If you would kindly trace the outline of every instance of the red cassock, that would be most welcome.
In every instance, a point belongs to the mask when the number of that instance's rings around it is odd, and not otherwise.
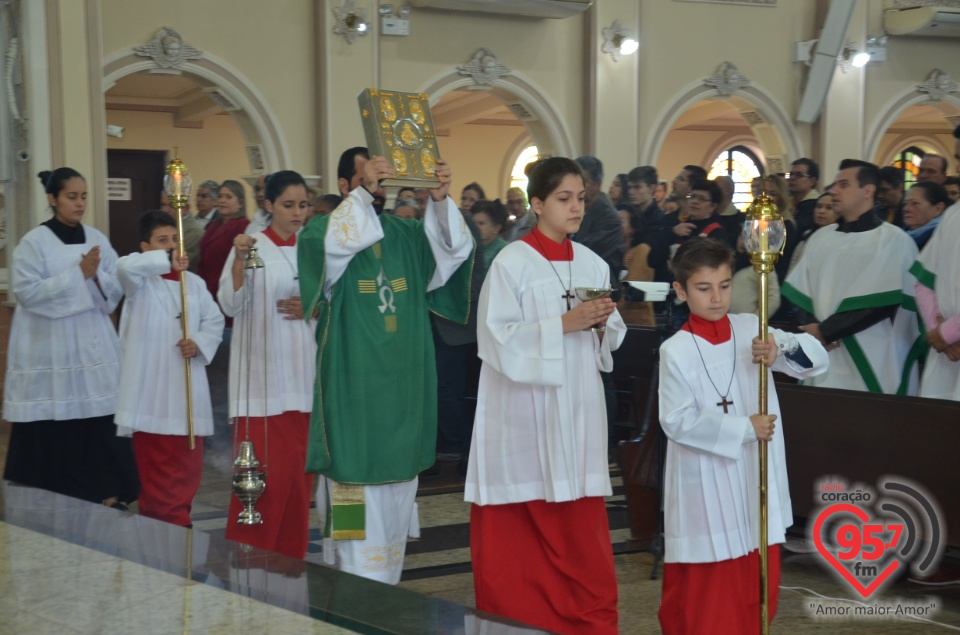
[[[550,503],[540,500],[503,505],[471,506],[471,548],[477,608],[554,632],[574,635],[591,634],[618,634],[617,585],[606,509],[603,497],[589,497],[561,503]]]
[[[659,619],[664,635],[725,635],[729,634],[748,635],[760,632],[760,592],[759,573],[760,569],[759,550],[738,558],[708,563],[668,563],[664,565],[663,590]],[[779,545],[770,545],[768,549],[768,619],[771,623],[777,611],[778,593],[781,575]]]

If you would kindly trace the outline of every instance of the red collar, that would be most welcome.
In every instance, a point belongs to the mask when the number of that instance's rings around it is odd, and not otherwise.
[[[271,227],[269,227],[262,231],[275,245],[282,247],[291,247],[296,245],[296,233],[294,233],[286,240],[282,239]]]
[[[172,266],[170,271],[166,273],[161,275],[161,278],[166,279],[164,280],[178,281],[180,280],[180,276],[178,272],[172,271]]]
[[[731,325],[728,316],[724,315],[720,320],[714,321],[709,321],[696,315],[691,314],[688,321],[681,328],[681,329],[692,333],[705,339],[713,345],[717,345],[725,342],[731,339]]]
[[[535,226],[532,231],[525,236],[522,240],[533,248],[545,258],[550,261],[573,261],[573,249],[571,240],[565,237],[563,243],[558,243],[547,237]]]

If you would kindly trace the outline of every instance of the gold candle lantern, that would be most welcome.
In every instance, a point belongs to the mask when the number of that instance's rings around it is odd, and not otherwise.
[[[768,277],[774,270],[774,266],[785,245],[786,231],[784,222],[772,200],[766,193],[761,193],[747,209],[742,233],[745,249],[758,276],[758,296],[760,325],[759,338],[765,342],[768,334]],[[768,559],[768,448],[766,441],[759,440],[759,528],[761,632],[765,635],[769,634]],[[761,362],[759,376],[759,414],[768,415],[768,370]]]
[[[192,180],[189,172],[184,164],[180,159],[175,147],[175,158],[168,164],[164,178],[164,191],[176,213],[178,240],[178,252],[182,255],[186,253],[184,245],[183,212],[187,208],[192,185]],[[191,359],[184,358],[184,366],[186,389],[186,403],[187,429],[190,450],[195,449],[195,441],[192,398]],[[183,339],[189,339],[189,328],[187,298],[186,272],[180,272],[179,277],[181,296],[181,307],[180,316]]]

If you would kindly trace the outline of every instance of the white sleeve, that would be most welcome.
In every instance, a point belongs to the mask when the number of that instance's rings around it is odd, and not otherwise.
[[[53,319],[66,317],[92,310],[97,306],[77,261],[76,265],[55,276],[47,277],[43,255],[32,240],[22,240],[14,250],[12,278],[12,289],[16,296],[18,303],[31,312]],[[93,285],[94,290],[98,297],[102,297],[99,290]]]
[[[100,252],[100,263],[96,274],[97,282],[91,278],[86,280],[89,292],[94,299],[95,304],[101,312],[108,315],[114,311],[123,297],[123,290],[117,276],[116,266],[118,258],[117,254],[110,244],[106,237],[98,233]]]
[[[749,417],[700,409],[695,398],[698,389],[687,380],[682,360],[670,352],[670,347],[664,344],[661,349],[659,389],[660,422],[666,436],[672,441],[695,451],[734,460],[738,458],[742,445],[756,439],[749,434],[752,427]]]
[[[524,318],[516,283],[504,266],[497,264],[503,261],[494,260],[483,284],[478,305],[478,346],[480,358],[498,372],[519,383],[555,386],[562,386],[565,379],[565,373],[562,318],[558,316],[539,319]]]
[[[461,264],[467,260],[474,248],[473,237],[461,213],[451,198],[448,196],[438,203],[429,198],[423,220],[425,232],[436,264],[436,268],[427,288],[428,292],[443,286],[457,270]]]
[[[195,305],[188,306],[188,311],[197,311],[200,318],[199,328],[195,333],[191,333],[190,337],[198,347],[198,358],[203,365],[208,365],[214,357],[222,340],[224,329],[225,319],[223,314],[201,279],[196,276],[193,287],[198,290],[194,295],[196,299]],[[187,274],[189,281],[191,274]]]
[[[827,371],[829,367],[829,354],[816,338],[806,333],[795,334],[772,328],[768,332],[773,335],[778,346],[783,343],[784,347],[780,350],[793,351],[800,348],[812,364],[811,368],[806,368],[787,358],[785,354],[779,355],[772,366],[772,370],[784,373],[795,378],[802,379],[810,378],[821,374]]]
[[[594,336],[598,342],[596,349],[596,357],[598,369],[604,372],[612,372],[613,368],[612,351],[617,350],[623,342],[628,328],[616,308],[607,320],[602,340],[599,339],[599,335]],[[607,288],[610,284],[609,277],[609,267],[605,265],[601,268],[604,272],[604,279],[603,286]]]
[[[143,285],[144,280],[149,277],[163,275],[171,271],[171,264],[167,252],[162,250],[155,250],[139,253],[132,253],[117,260],[117,277],[124,293],[128,297],[134,296]]]
[[[382,239],[384,235],[382,227],[373,206],[373,197],[364,187],[358,187],[351,192],[331,214],[324,242],[324,247],[326,263],[323,290],[324,296],[329,299],[333,287],[346,270],[353,256]]]
[[[241,285],[240,289],[234,291],[233,268],[235,260],[236,249],[231,247],[219,280],[217,298],[220,308],[225,315],[229,317],[234,317],[242,311],[243,307],[243,286]],[[244,270],[243,274],[245,278],[248,270]]]

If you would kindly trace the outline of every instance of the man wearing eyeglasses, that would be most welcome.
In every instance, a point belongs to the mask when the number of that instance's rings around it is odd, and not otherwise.
[[[707,174],[703,167],[692,165],[685,165],[672,182],[672,195],[679,203],[680,208],[678,213],[676,219],[686,218],[687,210],[687,197],[691,192],[692,183],[707,179]]]
[[[788,177],[788,186],[792,199],[794,217],[796,221],[798,234],[802,235],[808,230],[814,228],[814,212],[819,194],[816,188],[819,177],[819,165],[809,158],[800,158],[793,162]]]
[[[647,262],[655,271],[656,281],[672,281],[672,275],[668,275],[669,270],[668,263],[681,244],[694,237],[709,237],[723,242],[735,249],[735,238],[731,238],[723,226],[717,213],[722,197],[722,192],[717,184],[706,179],[693,182],[691,192],[686,196],[687,210],[687,219],[671,227],[662,229],[651,247]]]

